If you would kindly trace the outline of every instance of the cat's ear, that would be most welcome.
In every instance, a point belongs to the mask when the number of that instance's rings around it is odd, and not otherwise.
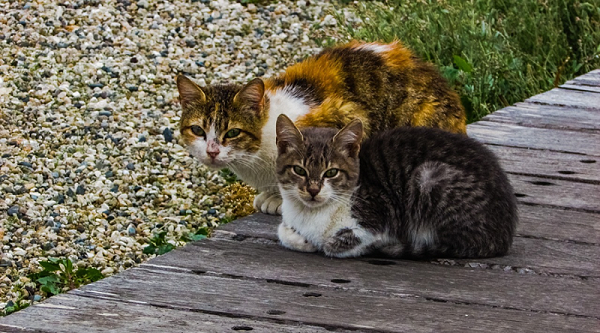
[[[276,124],[276,142],[279,154],[285,153],[290,149],[298,149],[303,142],[303,137],[301,133],[291,120],[286,116],[286,115],[282,114],[278,116]]]
[[[264,105],[264,100],[265,86],[263,80],[259,78],[255,78],[243,87],[241,91],[236,94],[234,98],[234,103],[239,103],[251,106],[251,108],[257,112],[262,112]]]
[[[180,102],[183,108],[192,103],[205,103],[206,99],[206,95],[198,85],[184,75],[178,75],[176,79],[179,95]]]
[[[333,141],[333,145],[341,152],[346,155],[350,157],[357,158],[360,150],[360,145],[362,140],[363,134],[363,125],[361,120],[355,119],[343,128],[334,136]]]

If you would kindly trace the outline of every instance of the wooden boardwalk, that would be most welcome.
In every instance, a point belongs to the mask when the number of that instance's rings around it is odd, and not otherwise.
[[[343,260],[285,250],[277,244],[276,231],[279,218],[256,214],[224,226],[210,239],[193,243],[117,275],[52,298],[0,320],[0,331],[31,332],[220,332],[241,331],[272,332],[521,332],[600,332],[600,70],[596,70],[555,89],[499,111],[468,127],[469,135],[487,144],[500,158],[509,175],[520,203],[520,226],[510,254],[504,257],[478,260],[440,260],[429,262],[364,258]]]

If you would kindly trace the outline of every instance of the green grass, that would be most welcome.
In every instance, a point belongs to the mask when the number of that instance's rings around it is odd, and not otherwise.
[[[566,80],[600,67],[600,0],[579,1],[574,0],[395,0],[382,2],[361,1],[353,5],[364,23],[359,29],[346,26],[351,37],[360,40],[389,42],[397,38],[421,57],[437,65],[443,74],[460,94],[471,123],[496,110],[550,89]]]

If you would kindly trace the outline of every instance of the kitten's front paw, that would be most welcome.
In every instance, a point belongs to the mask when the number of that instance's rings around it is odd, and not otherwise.
[[[278,228],[278,236],[282,245],[287,248],[298,251],[305,252],[314,252],[318,249],[311,243],[307,241],[304,237],[299,234],[292,228],[288,226],[283,223],[281,223]]]
[[[362,254],[361,239],[357,237],[352,229],[348,228],[343,228],[338,230],[336,234],[326,240],[323,249],[324,253],[328,256],[343,258],[346,257],[353,257],[358,256]]]
[[[267,192],[262,192],[256,196],[254,200],[254,208],[260,212],[267,214],[274,215],[281,215],[281,211],[282,199],[279,193]]]

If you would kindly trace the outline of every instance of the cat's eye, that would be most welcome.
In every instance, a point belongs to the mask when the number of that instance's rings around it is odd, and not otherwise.
[[[226,139],[227,138],[232,138],[237,137],[240,133],[241,132],[240,129],[235,128],[230,130],[225,134]]]
[[[306,174],[306,170],[299,166],[294,166],[293,169],[296,174],[301,176],[305,176]]]
[[[196,125],[192,125],[190,128],[193,134],[200,137],[201,136],[205,136],[205,132],[201,127]]]
[[[334,168],[328,170],[324,173],[324,177],[329,178],[334,177],[338,174],[339,170]]]

